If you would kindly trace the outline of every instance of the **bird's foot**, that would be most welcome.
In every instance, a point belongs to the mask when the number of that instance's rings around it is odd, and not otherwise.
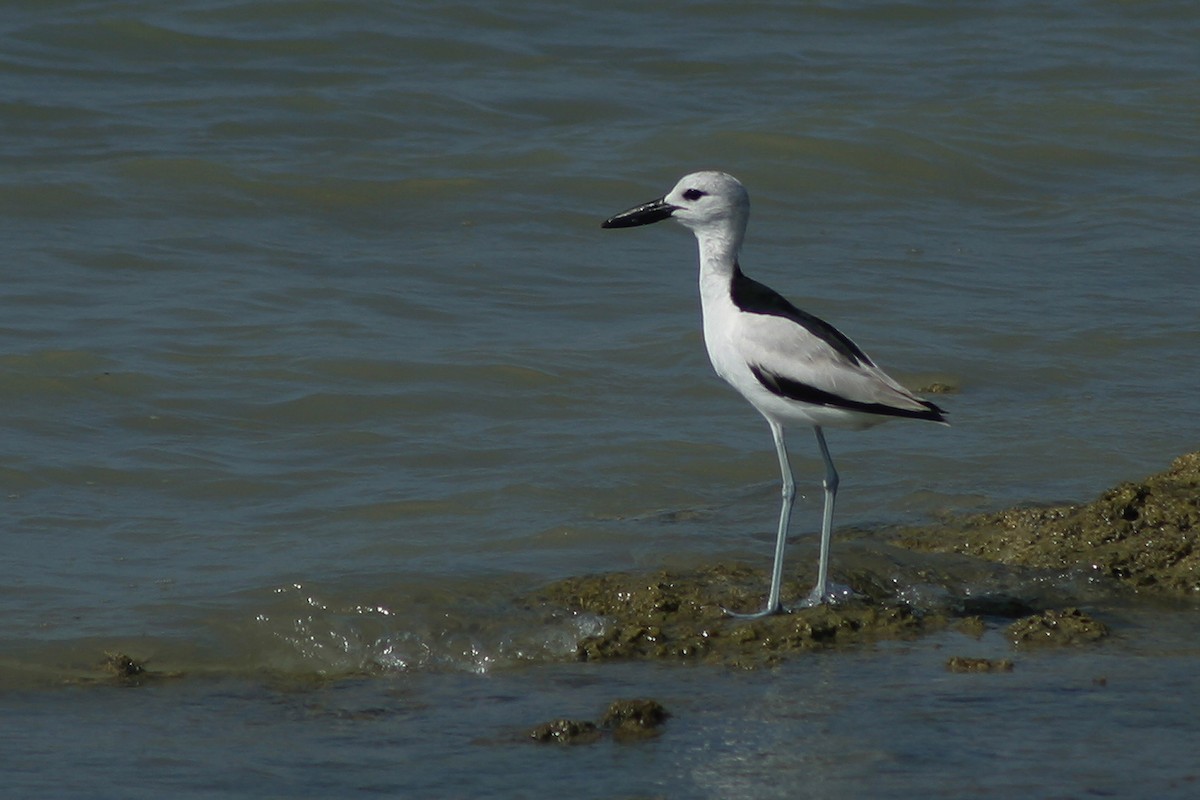
[[[759,619],[779,614],[786,613],[783,605],[778,603],[774,606],[768,605],[761,611],[753,613],[739,613],[723,607],[722,610],[725,615],[736,619],[749,620]]]
[[[776,615],[790,613],[797,610],[819,606],[824,604],[833,605],[849,600],[855,596],[853,589],[847,586],[831,582],[827,582],[824,586],[816,586],[805,599],[795,606],[787,607],[778,602],[774,605],[767,605],[762,611],[751,613],[741,613],[722,607],[724,615],[737,619],[749,620],[760,619]]]
[[[826,604],[834,605],[852,598],[855,593],[849,586],[828,582],[824,585],[818,585],[813,589],[799,607],[808,608]]]

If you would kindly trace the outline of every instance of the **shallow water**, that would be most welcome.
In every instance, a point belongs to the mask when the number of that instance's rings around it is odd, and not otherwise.
[[[816,5],[618,4],[590,10],[530,2],[450,5],[126,1],[10,4],[0,25],[0,225],[7,277],[0,298],[0,391],[6,447],[0,465],[0,683],[11,728],[2,771],[28,794],[129,796],[129,770],[150,776],[145,794],[274,796],[365,791],[418,796],[520,796],[527,773],[582,795],[770,796],[802,781],[827,795],[1001,793],[1124,793],[1133,762],[1165,797],[1190,773],[1147,754],[1197,735],[1178,707],[1163,709],[1155,677],[1192,695],[1194,608],[1123,612],[1142,621],[1128,642],[1081,654],[1041,654],[1009,676],[945,676],[935,641],[823,656],[757,676],[665,667],[559,665],[593,620],[547,623],[511,600],[561,575],[724,559],[768,560],[778,490],[766,425],[710,372],[700,339],[693,241],[677,228],[601,232],[600,219],[663,192],[693,168],[723,167],[748,184],[754,204],[744,269],[840,327],[906,384],[946,383],[953,428],[902,424],[829,438],[843,478],[838,523],[859,530],[1017,503],[1083,500],[1195,448],[1197,207],[1198,10],[1191,4]],[[643,748],[529,750],[490,741],[549,716],[592,712],[625,694],[657,694],[680,709],[667,736]],[[821,463],[806,431],[791,440],[800,491],[789,570],[811,571]],[[126,690],[77,686],[108,650],[125,650],[196,679]],[[1097,731],[1064,771],[1035,767],[1043,736],[1067,736],[1094,700]],[[872,714],[889,703],[898,725],[928,734],[875,743]],[[806,687],[824,680],[850,703],[804,715]],[[273,682],[365,671],[378,677],[282,691]],[[1088,663],[1130,680],[1093,690]],[[918,700],[927,684],[953,686],[929,712]],[[993,737],[969,747],[981,708]],[[124,739],[139,736],[158,744],[139,757]],[[452,784],[463,763],[482,767]]]
[[[550,792],[581,797],[960,797],[966,794],[1043,797],[1110,796],[1188,797],[1200,777],[1195,761],[1195,631],[1148,616],[1121,622],[1155,628],[1155,646],[1140,637],[1082,651],[1021,654],[1011,674],[953,674],[943,666],[951,653],[1011,658],[1011,647],[996,635],[978,641],[957,634],[797,659],[771,671],[733,672],[711,667],[645,664],[550,664],[478,675],[434,670],[328,683],[267,684],[218,677],[129,688],[48,689],[5,695],[6,726],[23,733],[6,743],[6,781],[16,797],[52,790],[56,797],[246,796],[287,797],[370,795],[413,797],[535,797]],[[646,695],[658,697],[673,713],[661,737],[650,741],[579,746],[536,745],[523,741],[530,727],[561,716],[596,719],[612,699]]]

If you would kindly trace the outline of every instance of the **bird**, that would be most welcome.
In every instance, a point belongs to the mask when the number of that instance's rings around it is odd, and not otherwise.
[[[829,577],[829,554],[839,477],[825,439],[824,428],[864,429],[897,417],[947,424],[945,410],[909,391],[879,368],[861,348],[831,324],[798,308],[776,291],[742,273],[739,256],[751,211],[748,192],[739,180],[721,171],[700,171],[684,176],[666,195],[614,215],[601,223],[603,229],[629,228],[671,219],[690,229],[698,240],[699,282],[705,344],[713,369],[767,419],[782,475],[782,495],[771,582],[764,609],[750,614],[725,611],[735,617],[760,618],[786,611],[780,599],[784,553],[796,487],[785,442],[785,429],[794,425],[812,426],[824,465],[824,497],[817,581],[802,606],[807,607],[837,602],[851,595],[850,589],[833,584]]]

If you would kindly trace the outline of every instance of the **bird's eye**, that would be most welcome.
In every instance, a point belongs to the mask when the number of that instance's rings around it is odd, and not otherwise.
[[[686,190],[683,194],[684,198],[690,201],[695,201],[706,195],[706,192],[694,188]]]

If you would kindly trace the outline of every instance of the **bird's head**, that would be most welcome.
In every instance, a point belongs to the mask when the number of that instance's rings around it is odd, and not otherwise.
[[[620,228],[644,225],[672,218],[694,231],[699,238],[710,234],[740,240],[745,230],[749,212],[749,197],[743,185],[731,175],[717,171],[701,171],[684,176],[669,193],[662,197],[615,215],[602,223],[603,228]]]

